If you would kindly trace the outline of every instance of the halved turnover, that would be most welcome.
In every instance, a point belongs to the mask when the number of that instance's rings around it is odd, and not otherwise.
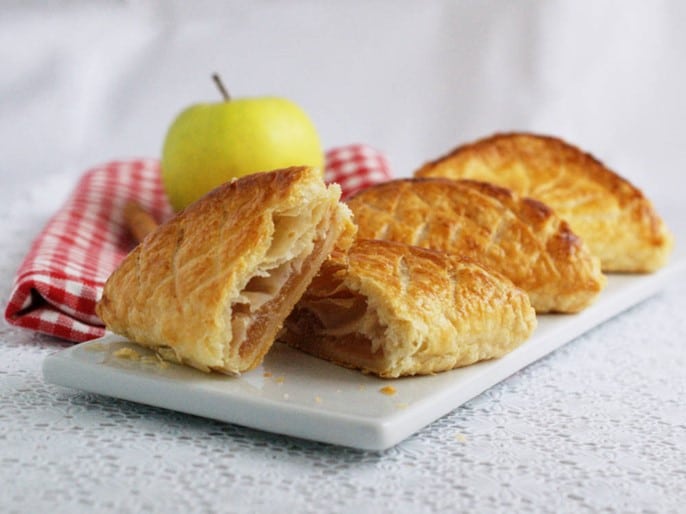
[[[308,289],[286,321],[280,339],[292,346],[344,366],[358,369],[384,377],[430,374],[502,356],[518,346],[529,337],[536,325],[535,313],[526,294],[505,277],[467,260],[444,253],[393,242],[358,239],[347,253],[336,252],[324,264]]]
[[[107,281],[97,312],[110,330],[157,351],[162,357],[207,371],[238,373],[256,367],[270,347],[284,320],[335,246],[345,249],[351,244],[355,230],[348,207],[339,202],[340,189],[337,185],[325,186],[319,171],[304,166],[255,174],[224,184],[187,208],[147,237],[121,264]]]
[[[536,312],[577,312],[591,303],[607,283],[597,258],[591,255],[586,245],[551,209],[538,201],[520,197],[509,190],[488,183],[466,180],[428,178],[395,180],[367,188],[348,201],[358,227],[358,237],[390,240],[465,256],[503,274],[528,293]]]
[[[485,181],[506,187],[521,195],[538,199],[555,210],[558,215],[569,223],[573,231],[582,237],[594,255],[599,256],[604,272],[648,272],[656,270],[666,263],[672,248],[672,236],[650,202],[641,191],[590,155],[557,138],[523,133],[496,134],[495,135],[457,148],[447,155],[426,164],[414,174],[419,177],[467,178]]]

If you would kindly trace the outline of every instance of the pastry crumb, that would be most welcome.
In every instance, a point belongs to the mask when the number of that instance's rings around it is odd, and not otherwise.
[[[456,433],[455,436],[454,436],[457,441],[463,443],[467,441],[467,439],[464,435],[460,433]]]
[[[141,359],[141,355],[137,351],[132,348],[127,347],[123,347],[112,353],[116,357],[129,360],[138,361]]]
[[[407,403],[397,403],[395,404],[396,408],[401,409],[405,409],[410,405]]]
[[[112,355],[118,358],[128,360],[139,362],[145,365],[155,366],[161,369],[165,369],[169,367],[169,362],[157,353],[149,355],[145,355],[130,347],[123,347],[113,352]]]
[[[280,384],[284,382],[285,381],[285,377],[284,376],[280,376],[275,378],[275,382]]]
[[[315,396],[314,401],[319,404],[323,402],[322,398],[319,396]]]
[[[390,396],[392,396],[396,394],[397,390],[392,386],[385,386],[379,389],[379,391],[383,394]]]
[[[170,362],[178,364],[183,364],[172,348],[168,347],[157,347],[156,351],[164,361]]]
[[[104,344],[100,343],[95,343],[85,346],[84,350],[96,352],[97,351],[104,351],[106,350],[106,346]]]
[[[156,353],[155,356],[157,360],[156,364],[159,368],[164,369],[165,369],[169,367],[169,362],[163,359],[160,355]]]
[[[263,377],[268,378],[272,376],[272,373],[267,371],[266,370],[263,374]]]
[[[151,355],[144,355],[139,358],[135,360],[140,360],[141,363],[148,365],[155,366],[161,369],[165,369],[169,367],[169,363],[162,358],[159,354],[156,353]]]

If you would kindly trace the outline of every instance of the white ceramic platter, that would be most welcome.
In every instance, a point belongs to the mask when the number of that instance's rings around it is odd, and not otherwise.
[[[239,377],[208,374],[172,364],[163,365],[145,350],[114,335],[74,346],[46,357],[43,369],[45,379],[51,383],[287,435],[362,449],[381,450],[392,446],[519,370],[629,307],[651,296],[686,270],[686,259],[680,258],[659,272],[651,275],[613,275],[594,305],[577,315],[539,315],[539,324],[533,336],[519,348],[503,358],[432,376],[385,380],[348,370],[301,353],[281,344],[276,344],[260,367]],[[115,355],[122,347],[130,347],[143,358],[134,360]],[[396,392],[390,395],[380,390],[388,385]]]

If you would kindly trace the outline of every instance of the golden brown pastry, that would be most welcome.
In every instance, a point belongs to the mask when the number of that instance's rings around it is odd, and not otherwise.
[[[597,258],[592,256],[586,246],[552,210],[538,201],[520,197],[509,190],[488,183],[466,180],[428,178],[396,180],[373,186],[359,193],[348,201],[358,227],[358,237],[390,240],[469,257],[506,276],[529,294],[532,306],[539,312],[577,312],[591,303],[607,283]]]
[[[224,184],[187,208],[147,237],[121,264],[107,281],[97,312],[109,329],[143,345],[156,349],[164,358],[187,364],[202,370],[238,373],[256,367],[270,347],[285,318],[336,244],[345,249],[351,244],[355,230],[348,207],[339,202],[340,188],[336,185],[326,187],[319,171],[303,167],[287,169],[252,175]]]
[[[347,255],[337,252],[324,265],[287,320],[279,338],[292,346],[347,367],[355,368],[387,378],[438,372],[501,356],[514,349],[530,336],[536,325],[536,318],[527,295],[503,276],[457,256],[393,242],[357,239]]]
[[[573,231],[582,237],[592,252],[600,258],[603,270],[610,272],[648,272],[656,270],[666,263],[672,247],[672,236],[648,199],[634,186],[607,168],[592,156],[556,138],[522,133],[500,134],[459,147],[447,155],[423,166],[415,175],[421,177],[467,178],[491,182],[509,188],[521,195],[535,198],[552,207],[560,217],[568,221]]]

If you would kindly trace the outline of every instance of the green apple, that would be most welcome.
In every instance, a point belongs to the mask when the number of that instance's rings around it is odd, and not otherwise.
[[[221,184],[234,178],[257,172],[268,171],[289,166],[306,165],[323,169],[323,152],[315,126],[305,112],[293,102],[283,98],[269,97],[230,99],[218,79],[214,77],[225,98],[221,102],[196,104],[182,111],[175,119],[167,132],[163,146],[161,168],[163,185],[174,210],[180,210]]]

